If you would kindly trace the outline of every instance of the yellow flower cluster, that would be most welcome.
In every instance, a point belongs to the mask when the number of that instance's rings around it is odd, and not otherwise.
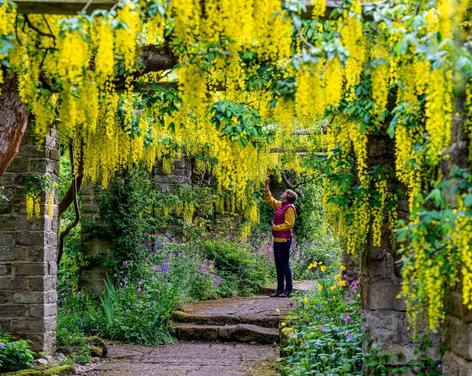
[[[360,0],[355,0],[353,2],[351,11],[345,11],[342,18],[339,19],[339,30],[343,44],[348,49],[349,53],[345,68],[346,87],[347,97],[353,99],[355,95],[354,90],[355,87],[360,81],[361,74],[363,70],[366,57],[366,44],[362,28],[363,26],[362,22],[360,18],[361,6]]]
[[[317,18],[322,17],[325,15],[326,11],[326,0],[312,0],[311,3],[311,4],[313,8],[312,13],[314,18]]]
[[[457,214],[455,226],[455,230],[452,236],[452,241],[459,251],[462,264],[461,272],[462,276],[462,284],[463,288],[462,295],[463,304],[472,310],[472,218],[467,216],[465,210],[464,201],[459,199],[459,205],[457,210]]]
[[[129,0],[117,13],[117,20],[123,23],[124,27],[116,29],[115,44],[116,52],[124,59],[124,65],[127,70],[131,70],[134,68],[136,57],[136,50],[137,44],[136,40],[140,24],[140,17],[139,10],[136,5]]]
[[[342,65],[337,57],[322,63],[312,64],[305,64],[297,71],[297,87],[295,108],[297,117],[302,124],[309,126],[324,115],[325,109],[330,106],[338,106],[341,99],[343,91],[343,82],[344,74]]]
[[[445,148],[449,146],[451,141],[452,119],[452,75],[449,70],[440,68],[430,72],[426,93],[427,97],[426,110],[426,123],[425,128],[429,135],[428,156],[432,163],[437,164]]]
[[[29,219],[34,217],[38,217],[41,213],[41,199],[38,195],[28,194],[26,196],[26,214]]]

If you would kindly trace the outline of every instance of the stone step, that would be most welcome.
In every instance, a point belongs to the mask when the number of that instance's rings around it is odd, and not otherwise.
[[[276,314],[273,316],[267,316],[269,315],[262,316],[255,314],[247,314],[239,316],[228,314],[207,314],[199,312],[198,313],[194,313],[182,311],[175,311],[173,315],[173,320],[178,323],[190,323],[199,325],[220,326],[230,325],[249,324],[267,328],[277,328],[282,320],[281,316]]]
[[[185,340],[212,341],[237,342],[247,343],[268,344],[272,344],[279,341],[279,330],[274,328],[269,328],[251,324],[221,325],[202,325],[190,323],[177,323],[175,329],[177,338]]]
[[[255,296],[257,297],[239,298],[228,298],[211,301],[207,301],[184,305],[181,310],[176,311],[173,315],[173,320],[178,323],[185,323],[198,325],[219,326],[245,324],[254,325],[266,328],[277,328],[287,315],[290,309],[295,308],[295,303],[289,299]]]

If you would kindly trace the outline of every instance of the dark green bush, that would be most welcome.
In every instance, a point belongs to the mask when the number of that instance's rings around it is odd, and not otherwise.
[[[9,335],[4,333],[0,333],[0,371],[4,372],[15,371],[32,367],[34,364],[35,353],[31,350],[27,341],[23,340],[17,340]]]
[[[250,247],[243,243],[239,243],[224,239],[205,241],[202,245],[203,255],[213,262],[218,272],[222,279],[221,284],[222,295],[249,295],[258,291],[260,287],[268,282],[267,262],[262,255],[254,252]]]

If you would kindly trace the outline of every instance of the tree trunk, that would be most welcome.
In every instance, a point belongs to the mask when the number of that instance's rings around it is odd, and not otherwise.
[[[0,176],[3,175],[18,152],[20,144],[27,126],[28,115],[28,111],[25,105],[20,101],[18,90],[18,84],[16,76],[6,75],[3,85],[0,88]]]

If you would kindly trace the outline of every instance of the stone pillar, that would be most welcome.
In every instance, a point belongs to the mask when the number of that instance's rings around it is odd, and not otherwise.
[[[167,175],[163,173],[161,168],[158,165],[155,170],[154,179],[155,184],[162,189],[166,189],[180,185],[192,185],[192,170],[191,161],[187,158],[184,152],[180,158],[176,158],[173,165],[173,169],[171,173]]]
[[[106,222],[100,215],[99,201],[101,192],[101,188],[98,185],[94,186],[88,184],[83,186],[80,193],[81,203],[81,247],[85,262],[80,271],[80,287],[81,291],[97,296],[101,294],[105,288],[105,279],[108,271],[104,264],[108,254],[113,245],[113,241],[110,236],[109,226]]]
[[[35,350],[52,353],[55,348],[56,306],[57,302],[56,283],[57,268],[56,263],[57,230],[57,194],[54,188],[54,215],[50,217],[45,193],[41,199],[41,214],[37,217],[27,220],[25,200],[25,177],[29,174],[45,175],[57,181],[59,150],[56,130],[51,129],[43,145],[37,145],[29,131],[25,136],[18,155],[0,181],[4,188],[5,200],[0,198],[0,330],[31,340]]]
[[[446,296],[446,308],[445,329],[444,340],[445,338],[446,351],[444,359],[444,375],[451,376],[468,376],[472,375],[472,311],[468,309],[462,303],[461,285],[459,285]]]
[[[385,353],[403,354],[406,362],[414,357],[414,346],[411,334],[408,328],[405,303],[397,297],[401,289],[400,259],[392,243],[392,234],[385,220],[382,228],[381,245],[377,247],[372,244],[372,237],[370,233],[367,247],[361,255],[360,272],[361,302],[368,329],[368,337],[372,342],[370,346]],[[394,148],[393,141],[387,137],[371,136],[368,141],[368,160],[369,166],[380,165],[388,172],[394,168]],[[399,209],[399,217],[406,217],[406,211]],[[398,182],[388,181],[390,187]]]
[[[462,304],[462,283],[457,283],[445,297],[446,305],[446,310],[444,333],[444,338],[446,347],[446,351],[444,359],[444,375],[451,376],[468,376],[472,375],[472,311]],[[449,150],[449,158],[443,160],[442,169],[445,176],[449,175],[453,166],[458,166],[463,168],[470,167],[468,158],[470,141],[464,125],[468,121],[462,117],[467,113],[465,106],[465,101],[463,97],[456,105],[458,109],[457,115],[454,120],[455,126],[453,127],[451,148]],[[451,201],[455,200],[455,196],[451,194]]]

